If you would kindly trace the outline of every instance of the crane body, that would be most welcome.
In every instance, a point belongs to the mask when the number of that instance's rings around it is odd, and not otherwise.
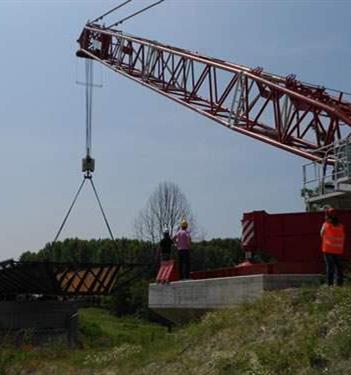
[[[342,182],[351,188],[351,94],[299,81],[292,74],[285,77],[265,72],[261,67],[252,68],[222,60],[125,33],[114,28],[119,23],[106,27],[95,22],[85,24],[78,41],[79,48],[76,54],[80,57],[95,60],[116,72],[212,120],[229,129],[302,157],[321,167],[324,172],[330,167],[336,167],[341,165],[337,156],[342,149],[343,167]],[[305,225],[296,225],[294,246],[301,246],[306,253],[297,261],[291,258],[291,249],[285,250],[281,235],[275,229],[271,229],[272,238],[276,235],[278,239],[273,248],[259,249],[254,244],[259,243],[258,233],[263,230],[261,219],[254,212],[243,215],[243,238],[249,236],[250,242],[243,241],[243,249],[249,253],[259,250],[266,250],[268,254],[275,252],[281,254],[279,261],[284,263],[276,267],[274,272],[268,267],[265,272],[305,273],[318,272],[321,268],[321,259],[315,255],[318,251],[319,228],[322,215],[315,215],[314,226],[308,235],[314,238],[313,249],[306,249],[304,245],[306,238]],[[249,262],[234,269],[231,275],[262,272],[262,268],[256,266]],[[308,212],[295,214],[281,214],[278,219],[282,222],[290,220],[310,222]],[[327,203],[324,188],[318,190],[320,202]],[[341,193],[347,197],[342,202],[348,201],[351,208],[350,190]],[[165,270],[161,268],[159,276],[170,271],[164,264]],[[351,209],[343,215],[349,220],[351,216]],[[324,184],[323,176],[317,183]],[[315,203],[319,199],[313,196]],[[342,205],[337,208],[347,208]],[[351,253],[346,256],[351,259]],[[201,277],[207,277],[202,272]]]

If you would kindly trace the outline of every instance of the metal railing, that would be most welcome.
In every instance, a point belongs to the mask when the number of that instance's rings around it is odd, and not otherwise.
[[[306,200],[331,193],[340,192],[344,192],[351,191],[346,187],[351,187],[351,138],[347,138],[330,146],[324,147],[319,150],[320,153],[324,154],[324,157],[318,161],[310,162],[304,165],[303,166],[303,184],[302,195]]]

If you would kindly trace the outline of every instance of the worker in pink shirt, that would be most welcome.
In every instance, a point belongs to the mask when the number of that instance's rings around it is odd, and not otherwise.
[[[188,225],[187,221],[183,219],[180,224],[180,228],[175,235],[173,239],[177,246],[178,262],[179,271],[180,275],[180,279],[190,279],[190,257],[191,239],[190,232],[188,229]]]

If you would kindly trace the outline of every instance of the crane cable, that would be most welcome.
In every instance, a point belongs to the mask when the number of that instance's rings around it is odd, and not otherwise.
[[[125,21],[137,15],[146,11],[147,10],[152,8],[165,1],[166,0],[160,0],[156,2],[134,13],[129,16],[126,17],[107,27],[107,28],[111,28],[123,23]]]
[[[86,157],[90,157],[92,144],[91,136],[92,126],[91,128],[92,116],[92,110],[93,78],[93,67],[91,59],[85,59],[85,75],[86,81],[85,85],[86,107]]]
[[[87,176],[88,175],[84,175],[83,180],[80,185],[78,190],[74,197],[74,198],[70,206],[68,211],[65,216],[61,225],[60,226],[58,231],[51,245],[52,246],[56,243],[61,233],[70,214],[87,179],[90,180],[91,185],[98,203],[101,212],[108,231],[110,236],[110,239],[114,242],[112,243],[116,244],[115,238],[113,234],[106,215],[105,213],[100,199],[96,188],[93,182],[92,177],[91,175]],[[124,258],[124,254],[122,254],[123,259]],[[122,258],[122,262],[123,264],[123,260]]]
[[[90,59],[86,59],[85,70],[85,76],[86,80],[85,84],[86,112],[86,158],[90,158],[91,154],[92,142],[92,104],[93,80],[93,61]],[[90,180],[93,191],[96,198],[105,223],[111,239],[116,247],[116,242],[106,215],[103,208],[100,198],[94,183],[92,179],[92,170],[87,170],[83,177],[83,181],[81,183],[67,212],[51,245],[52,246],[55,244],[60,235],[71,212],[86,181],[86,180]],[[124,252],[122,255],[122,263],[124,263]]]
[[[52,247],[57,241],[58,237],[59,237],[61,232],[64,227],[67,220],[80,193],[85,182],[85,179],[83,179],[82,183],[81,183],[77,192],[74,197],[73,201],[60,227],[51,245]]]
[[[93,84],[93,67],[92,60],[86,58],[85,75],[86,80],[85,84],[86,88],[85,92],[86,102],[86,158],[90,158],[92,146],[92,110]],[[51,245],[52,246],[55,244],[61,233],[72,210],[87,179],[91,181],[90,182],[109,233],[111,239],[116,247],[116,242],[102,205],[96,188],[93,182],[91,171],[87,170],[70,206],[58,231]],[[159,0],[144,8],[116,22],[107,28],[112,28],[152,8],[165,1],[166,0]],[[102,20],[106,16],[118,9],[131,2],[133,0],[127,0],[90,22],[88,23],[94,23]],[[123,250],[122,259],[122,265],[124,262],[124,252]]]
[[[111,13],[127,4],[133,0],[127,0],[125,1],[119,5],[115,7],[109,11],[93,20],[94,21],[88,22],[90,23],[94,23],[100,21],[106,16]]]

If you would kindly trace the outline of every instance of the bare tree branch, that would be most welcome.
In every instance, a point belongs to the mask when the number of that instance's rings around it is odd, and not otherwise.
[[[154,243],[158,242],[162,237],[163,229],[167,227],[172,237],[175,233],[181,219],[186,219],[189,223],[190,228],[192,232],[195,230],[195,221],[189,204],[185,195],[175,183],[169,182],[161,182],[150,196],[144,208],[140,211],[139,215],[136,219],[134,224],[136,237],[143,240],[150,241]]]

